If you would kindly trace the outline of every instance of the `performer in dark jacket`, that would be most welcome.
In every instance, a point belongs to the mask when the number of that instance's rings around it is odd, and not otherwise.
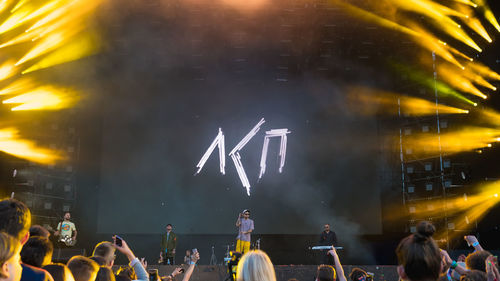
[[[177,239],[176,235],[172,230],[173,228],[171,224],[166,225],[166,231],[167,232],[162,235],[161,246],[161,254],[160,252],[161,257],[160,259],[161,263],[166,264],[164,265],[168,264],[172,265],[175,264],[175,258],[174,260],[177,243]]]
[[[337,238],[335,232],[331,231],[330,226],[330,224],[325,224],[324,227],[324,231],[321,233],[320,238],[318,244],[322,246],[326,246],[337,245]],[[334,265],[334,261],[332,256],[328,254],[328,250],[323,250],[321,256],[321,264],[323,264]]]

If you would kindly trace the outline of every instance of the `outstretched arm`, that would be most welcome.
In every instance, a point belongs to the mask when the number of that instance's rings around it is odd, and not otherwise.
[[[187,269],[185,274],[182,280],[183,281],[189,281],[191,276],[193,272],[197,262],[200,258],[199,252],[195,252],[191,257],[191,263],[188,269]]]
[[[346,277],[345,276],[344,271],[340,262],[340,260],[336,251],[334,245],[332,245],[332,250],[329,250],[328,254],[332,255],[335,265],[335,269],[337,273],[337,280],[342,281],[347,281]]]
[[[467,235],[469,236],[465,236],[464,238],[469,245],[473,247],[474,247],[475,251],[482,251],[483,249],[478,240],[474,235]]]
[[[149,281],[149,276],[147,272],[141,263],[139,259],[135,257],[134,253],[132,251],[129,247],[125,240],[122,240],[122,245],[120,246],[116,244],[116,237],[113,237],[114,243],[115,248],[122,253],[127,257],[130,263],[130,265],[134,270],[137,276],[137,281]]]
[[[463,275],[469,272],[469,270],[453,261],[450,257],[446,250],[440,250],[441,255],[442,257],[442,261],[443,269],[447,270],[448,268],[452,267],[452,269],[456,271],[458,274]]]

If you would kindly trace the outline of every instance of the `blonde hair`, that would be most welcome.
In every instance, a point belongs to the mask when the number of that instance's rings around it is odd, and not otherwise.
[[[276,277],[274,267],[270,259],[266,253],[259,250],[250,251],[243,255],[241,259],[238,264],[237,271],[237,281],[276,281]]]
[[[16,254],[16,252],[20,246],[19,242],[12,236],[4,232],[0,232],[0,266],[2,266]],[[7,278],[7,276],[6,276],[0,272],[0,278]]]

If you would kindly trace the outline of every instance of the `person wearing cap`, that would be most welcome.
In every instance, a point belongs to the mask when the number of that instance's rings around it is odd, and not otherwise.
[[[245,210],[241,213],[240,213],[236,222],[236,227],[238,227],[238,232],[236,248],[236,252],[244,253],[249,251],[250,249],[251,234],[254,229],[254,221],[248,217],[250,217],[250,210]]]

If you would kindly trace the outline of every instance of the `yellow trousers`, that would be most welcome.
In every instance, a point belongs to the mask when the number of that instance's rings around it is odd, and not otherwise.
[[[237,241],[236,248],[236,252],[241,252],[242,254],[247,252],[250,251],[250,241],[242,241],[238,239]]]

